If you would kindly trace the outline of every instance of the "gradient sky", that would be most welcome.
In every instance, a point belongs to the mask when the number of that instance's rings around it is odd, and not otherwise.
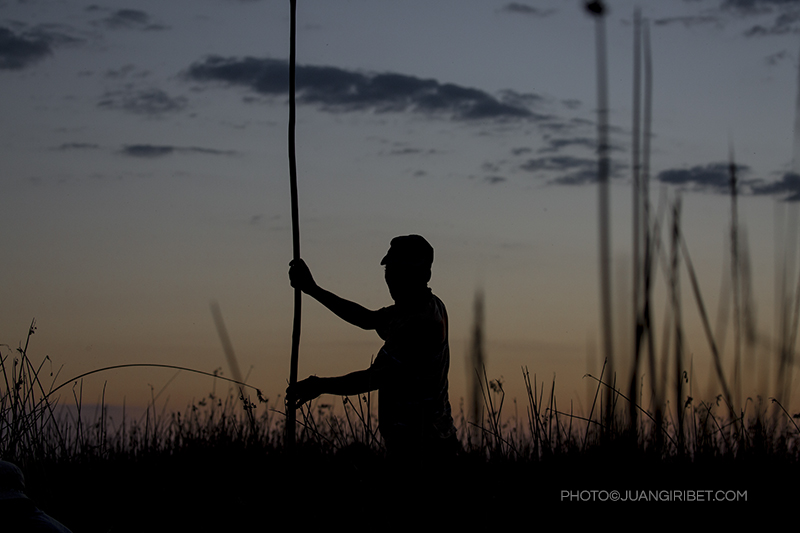
[[[211,299],[219,302],[243,372],[272,399],[283,391],[288,380],[292,298],[286,271],[292,254],[286,138],[289,1],[272,0],[147,0],[86,3],[69,0],[0,0],[0,84],[2,88],[0,249],[3,253],[0,317],[0,342],[16,347],[34,316],[39,327],[30,347],[34,361],[48,354],[64,379],[101,366],[129,363],[173,364],[229,374],[209,309]],[[583,402],[591,382],[581,376],[599,370],[594,24],[577,1],[404,0],[299,0],[297,129],[302,253],[321,286],[375,309],[391,303],[379,262],[394,235],[423,234],[436,249],[431,288],[447,303],[451,321],[451,394],[456,411],[465,391],[467,349],[475,292],[485,291],[488,375],[505,381],[510,396],[523,400],[522,365],[549,387],[554,376],[563,401]],[[743,182],[739,211],[748,233],[759,333],[772,339],[775,212],[792,212],[800,195],[800,178],[792,172],[800,0],[610,0],[607,20],[613,184],[611,189],[616,316],[624,316],[630,284],[632,15],[636,4],[650,23],[654,71],[652,202],[682,193],[682,223],[713,321],[722,280],[729,215],[725,167],[732,142]],[[335,375],[366,367],[382,344],[376,335],[344,324],[311,299],[305,298],[299,374]],[[212,380],[164,370],[119,370],[85,379],[85,402],[96,402],[107,379],[106,402],[140,404],[165,386],[175,409],[211,391]],[[708,349],[688,291],[685,316],[692,370],[699,377],[708,369]],[[663,275],[657,280],[660,318],[665,302]]]

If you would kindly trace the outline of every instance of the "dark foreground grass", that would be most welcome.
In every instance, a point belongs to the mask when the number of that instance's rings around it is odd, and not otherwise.
[[[791,509],[797,498],[796,488],[782,488],[780,478],[796,479],[797,465],[771,464],[769,460],[720,460],[697,463],[678,461],[664,463],[607,451],[580,456],[562,456],[539,462],[461,459],[450,465],[422,472],[394,467],[378,456],[345,450],[331,457],[303,449],[290,453],[232,446],[183,450],[175,454],[154,454],[135,459],[95,459],[50,464],[46,461],[26,468],[32,497],[39,505],[75,531],[229,531],[240,527],[265,531],[288,512],[300,527],[329,519],[400,523],[411,518],[408,512],[425,514],[433,510],[435,519],[448,521],[481,520],[489,516],[501,524],[515,516],[532,520],[551,513],[566,513],[574,521],[596,512],[634,516],[653,511],[678,515],[703,507],[709,513],[736,513],[744,515]],[[577,499],[593,490],[620,491],[621,495],[671,491],[736,491],[747,498],[726,503],[680,504],[633,502],[582,502]],[[575,501],[563,501],[563,491],[574,495]]]

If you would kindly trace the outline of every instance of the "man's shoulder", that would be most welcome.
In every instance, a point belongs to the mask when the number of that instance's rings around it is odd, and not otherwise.
[[[439,321],[446,320],[447,311],[444,303],[439,297],[432,293],[430,293],[429,297],[423,302],[410,306],[400,306],[396,304],[379,309],[377,312],[381,322],[385,323],[391,321]]]
[[[421,304],[410,307],[394,305],[377,310],[379,321],[378,333],[385,341],[396,335],[406,337],[411,336],[415,337],[432,335],[438,338],[444,335],[446,338],[447,322],[447,313],[443,302],[438,297],[431,293],[429,298]]]

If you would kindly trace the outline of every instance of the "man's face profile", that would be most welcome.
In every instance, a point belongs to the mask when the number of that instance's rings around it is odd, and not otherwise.
[[[397,300],[399,295],[402,299],[403,287],[401,269],[396,266],[386,265],[385,268],[385,280],[391,296],[393,300]]]
[[[404,297],[412,295],[420,289],[426,287],[430,277],[430,270],[392,264],[387,264],[385,267],[385,278],[391,297],[396,301],[404,299]]]

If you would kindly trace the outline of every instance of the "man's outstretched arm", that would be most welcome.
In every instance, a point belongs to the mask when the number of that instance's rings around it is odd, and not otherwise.
[[[342,319],[358,327],[368,330],[376,329],[377,323],[377,312],[368,309],[356,303],[344,299],[318,286],[314,280],[308,267],[302,259],[290,261],[289,277],[292,287],[297,288],[315,299]]]
[[[372,368],[358,371],[339,377],[322,378],[315,376],[311,376],[288,387],[286,391],[286,402],[289,407],[297,409],[303,404],[316,398],[322,394],[330,394],[342,396],[353,396],[378,389],[378,384]]]

